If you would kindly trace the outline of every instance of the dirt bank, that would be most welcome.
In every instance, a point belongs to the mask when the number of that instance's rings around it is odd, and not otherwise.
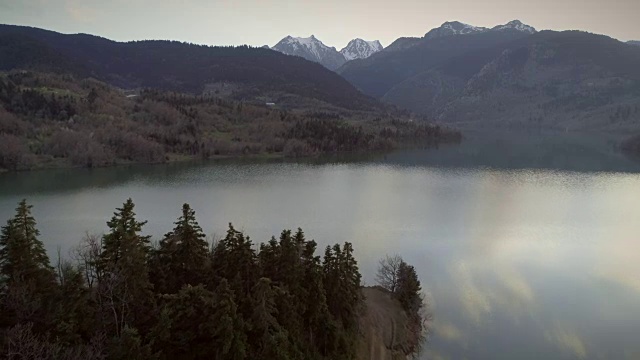
[[[390,293],[378,287],[367,287],[362,289],[363,294],[365,298],[366,309],[360,320],[360,327],[361,331],[358,354],[357,360],[403,360],[407,359],[406,353],[408,348],[409,333],[407,329],[408,321],[407,315],[397,300],[391,297]]]

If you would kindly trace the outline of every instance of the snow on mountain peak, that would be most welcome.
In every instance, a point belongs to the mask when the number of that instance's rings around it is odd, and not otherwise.
[[[502,30],[511,29],[519,31],[526,33],[532,34],[536,33],[536,29],[533,27],[522,23],[521,21],[517,20],[513,20],[504,25],[499,25],[493,28],[492,30]]]
[[[457,35],[462,35],[483,32],[488,30],[487,28],[474,26],[456,21],[452,21],[443,23],[439,28],[435,28],[429,31],[425,36],[425,38],[437,38],[446,36]]]
[[[294,52],[300,51],[304,51],[305,49],[318,59],[322,58],[321,57],[321,52],[325,49],[331,49],[320,41],[313,35],[307,38],[301,37],[293,37],[289,35],[286,37],[273,47],[273,49],[292,55],[298,55]],[[291,49],[285,49],[287,44]]]
[[[329,47],[324,44],[313,35],[307,38],[301,37],[294,37],[289,35],[276,44],[272,49],[283,53],[289,55],[299,56],[311,61],[317,62],[332,70],[336,69],[346,61],[342,55],[333,47]]]
[[[350,41],[345,48],[343,48],[340,52],[345,58],[347,61],[357,59],[362,59],[366,58],[383,49],[382,45],[378,40],[372,41],[367,41],[357,38]]]
[[[425,35],[425,39],[437,38],[446,36],[471,34],[491,31],[514,30],[530,34],[536,33],[536,29],[517,20],[513,20],[506,24],[496,26],[492,28],[479,27],[463,23],[456,21],[446,22],[439,27],[431,30]]]

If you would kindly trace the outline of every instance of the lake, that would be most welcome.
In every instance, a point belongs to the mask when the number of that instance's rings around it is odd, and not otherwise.
[[[144,232],[158,239],[171,229],[183,202],[191,203],[204,230],[211,235],[223,236],[230,222],[260,243],[286,228],[301,228],[322,247],[337,242],[352,241],[364,281],[371,286],[379,257],[396,253],[417,268],[434,317],[430,344],[422,357],[429,359],[640,359],[640,164],[617,152],[610,137],[558,134],[484,136],[472,133],[462,145],[340,159],[288,162],[229,161],[90,169],[52,170],[0,175],[0,221],[11,216],[18,201],[26,197],[32,205],[46,248],[52,256],[59,246],[64,254],[87,232],[101,234],[114,209],[132,196],[140,219],[149,220]]]

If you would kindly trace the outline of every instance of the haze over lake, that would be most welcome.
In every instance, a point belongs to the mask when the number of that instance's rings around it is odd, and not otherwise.
[[[640,164],[618,153],[605,136],[547,135],[491,138],[470,136],[462,145],[432,150],[414,150],[335,161],[267,162],[217,162],[12,173],[0,175],[0,219],[12,217],[17,202],[26,196],[32,205],[42,239],[52,258],[58,245],[65,254],[86,232],[102,234],[114,209],[132,196],[139,219],[149,220],[144,230],[156,240],[169,231],[185,201],[194,208],[201,226],[209,234],[223,235],[229,222],[249,234],[255,243],[266,241],[283,229],[300,227],[322,247],[337,242],[352,241],[365,283],[372,284],[378,258],[395,252],[414,265],[431,302],[433,336],[423,358],[524,359],[640,359],[640,220]]]

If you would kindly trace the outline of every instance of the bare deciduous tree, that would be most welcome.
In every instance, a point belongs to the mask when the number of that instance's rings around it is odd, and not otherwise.
[[[83,272],[86,283],[91,290],[99,280],[99,275],[96,266],[96,264],[101,252],[101,239],[99,236],[87,233],[80,244],[72,250],[72,257],[77,263],[78,268]]]
[[[92,338],[88,344],[65,347],[57,343],[48,341],[46,338],[40,338],[32,332],[33,323],[25,323],[19,324],[9,329],[6,334],[6,346],[2,355],[7,359],[11,360],[16,359],[63,360],[102,360],[106,358],[105,353],[105,348],[106,338],[103,333],[98,333]]]
[[[398,281],[398,270],[400,266],[404,261],[399,255],[395,254],[391,256],[387,255],[379,261],[379,266],[376,275],[376,281],[379,285],[393,293],[395,293],[397,289]]]

